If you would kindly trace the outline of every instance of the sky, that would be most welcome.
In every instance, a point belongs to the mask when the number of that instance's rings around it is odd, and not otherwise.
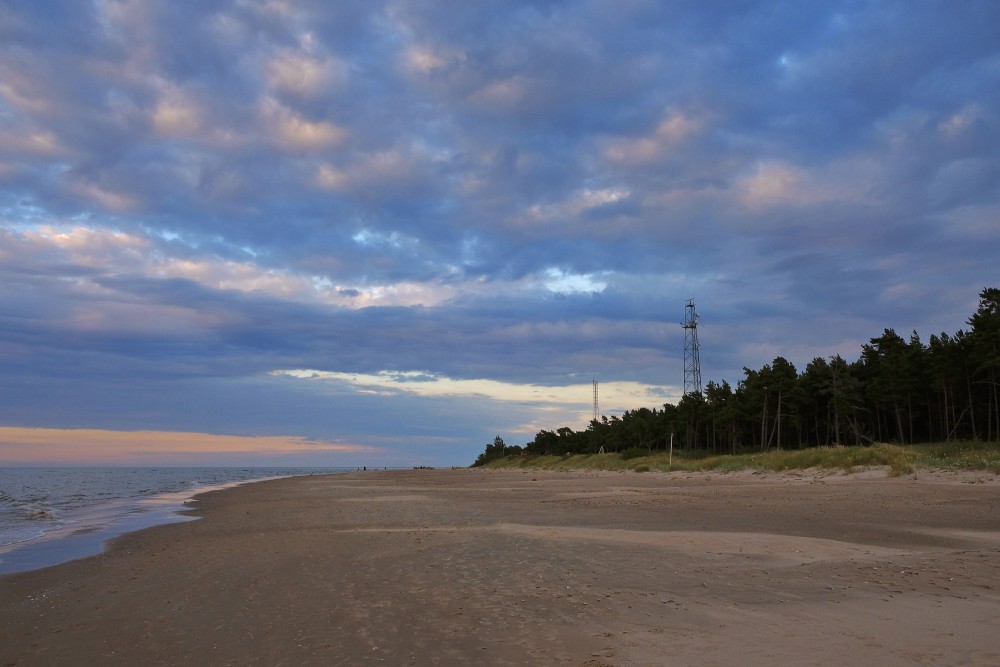
[[[963,330],[983,288],[1000,285],[1000,7],[994,0],[918,1],[594,0],[519,2],[260,0],[3,0],[0,4],[0,464],[466,466],[499,434],[509,444],[525,444],[541,429],[585,428],[592,415],[595,379],[604,416],[679,400],[683,387],[684,303],[697,303],[702,379],[735,383],[780,354],[801,369],[814,357],[857,358],[864,343],[891,327],[905,337]]]

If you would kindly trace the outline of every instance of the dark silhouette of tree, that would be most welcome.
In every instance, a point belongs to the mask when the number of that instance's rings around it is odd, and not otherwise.
[[[868,399],[875,407],[879,439],[906,442],[906,434],[903,424],[902,406],[906,404],[906,393],[908,366],[908,357],[906,353],[906,342],[892,329],[885,329],[882,336],[871,339],[870,344],[863,346],[862,359],[867,381]]]
[[[998,397],[998,379],[1000,379],[1000,288],[986,288],[981,293],[978,309],[967,322],[972,328],[969,334],[970,350],[973,373],[973,381],[978,388],[977,404],[982,406],[985,413],[986,440],[1000,439],[1000,397]]]
[[[797,372],[793,364],[780,356],[775,358],[770,365],[765,365],[760,372],[765,394],[764,414],[766,419],[769,397],[774,406],[774,413],[769,430],[765,429],[768,434],[762,449],[782,449],[782,427],[788,419],[789,413],[795,414],[795,403],[789,399],[794,395],[797,378]]]
[[[483,453],[482,452],[473,464],[473,467],[481,466],[493,460],[503,458],[507,456],[521,453],[522,449],[520,446],[507,446],[501,436],[497,435],[492,443],[487,445]]]
[[[738,413],[736,407],[734,394],[728,382],[723,380],[720,384],[709,380],[705,390],[705,406],[708,413],[710,433],[710,448],[712,452],[723,451],[735,452],[737,447],[737,431]]]

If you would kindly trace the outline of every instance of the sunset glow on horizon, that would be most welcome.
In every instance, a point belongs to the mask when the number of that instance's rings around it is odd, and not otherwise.
[[[233,464],[248,457],[263,463],[269,460],[293,461],[299,458],[304,465],[331,466],[354,465],[353,460],[373,460],[382,454],[377,449],[361,445],[310,441],[296,436],[246,436],[180,432],[148,431],[115,431],[95,429],[65,429],[0,427],[0,460],[9,465],[75,464],[80,465],[134,465]]]

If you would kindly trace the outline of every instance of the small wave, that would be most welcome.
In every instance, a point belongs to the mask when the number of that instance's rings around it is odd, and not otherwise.
[[[23,519],[31,521],[57,521],[61,518],[59,512],[53,508],[49,507],[40,506],[32,504],[24,504],[15,508],[19,516]]]
[[[39,538],[45,534],[45,530],[37,527],[22,525],[13,526],[4,526],[0,525],[0,554],[13,546]]]

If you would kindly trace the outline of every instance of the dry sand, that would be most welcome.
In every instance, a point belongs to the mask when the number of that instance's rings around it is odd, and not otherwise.
[[[422,470],[307,477],[258,483],[199,496],[200,521],[156,527],[120,538],[102,555],[43,570],[0,577],[0,665],[591,665],[1000,665],[1000,482],[996,476],[930,474],[896,478],[875,475],[556,473],[526,471]]]

